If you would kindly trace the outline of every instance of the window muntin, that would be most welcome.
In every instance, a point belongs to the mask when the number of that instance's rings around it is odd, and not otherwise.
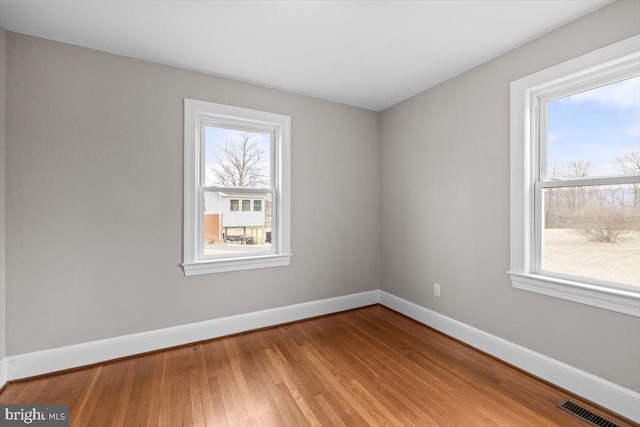
[[[290,118],[286,116],[224,105],[185,99],[185,224],[183,269],[187,275],[289,265],[290,228],[290,171]],[[252,210],[256,202],[264,209]]]
[[[574,178],[553,173],[553,163],[586,160],[578,157],[562,160],[554,150],[562,147],[549,145],[557,141],[556,135],[547,132],[550,125],[554,129],[553,117],[548,120],[547,109],[554,109],[553,101],[613,84],[634,79],[640,75],[640,52],[637,48],[640,36],[635,36],[625,40],[511,82],[511,233],[511,257],[509,274],[514,288],[529,291],[640,317],[640,286],[628,284],[628,279],[605,277],[578,271],[572,266],[557,267],[557,254],[550,245],[548,253],[551,257],[544,258],[545,244],[553,245],[553,225],[546,223],[549,206],[553,207],[552,199],[559,192],[579,192],[578,188],[589,187],[600,192],[606,188],[620,190],[638,187],[640,176],[631,174],[615,174],[600,170],[590,176]],[[581,155],[580,146],[574,145],[570,152]],[[596,98],[592,92],[584,97]],[[619,151],[614,158],[625,154]],[[633,133],[636,126],[627,129]],[[608,156],[599,156],[606,162]],[[553,210],[559,210],[557,203]],[[600,208],[612,209],[605,205]]]

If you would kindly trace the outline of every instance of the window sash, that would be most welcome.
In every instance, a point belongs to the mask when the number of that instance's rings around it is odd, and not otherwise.
[[[618,176],[612,176],[564,180],[544,181],[539,181],[534,183],[534,185],[544,188],[578,187],[583,186],[617,185],[624,184],[633,184],[640,183],[640,175],[620,175]]]
[[[198,145],[199,157],[198,161],[199,173],[199,186],[202,187],[206,186],[206,165],[204,164],[206,159],[205,151],[206,145],[204,140],[205,130],[206,127],[213,127],[257,133],[265,133],[270,135],[269,154],[270,163],[269,170],[269,186],[252,188],[263,188],[276,189],[277,185],[276,181],[279,168],[279,160],[277,143],[279,135],[277,130],[273,126],[261,125],[255,125],[242,123],[232,124],[238,122],[231,119],[223,121],[221,120],[216,120],[207,117],[196,119],[196,128],[198,131],[196,138],[196,144]],[[239,188],[247,188],[245,187],[227,187],[229,191],[234,191]]]
[[[534,183],[534,220],[533,229],[534,239],[532,239],[533,246],[531,252],[532,256],[531,265],[534,267],[532,273],[555,278],[615,289],[625,291],[638,292],[638,286],[607,281],[586,276],[580,276],[549,271],[542,268],[543,248],[543,234],[545,230],[544,217],[544,208],[543,193],[545,188],[573,188],[583,186],[588,186],[603,187],[611,185],[640,183],[640,176],[625,176],[623,177],[613,177],[560,181],[538,182]]]
[[[280,248],[278,236],[278,210],[276,209],[278,195],[276,190],[252,188],[235,188],[232,190],[228,187],[205,186],[207,187],[200,187],[198,200],[200,201],[198,208],[199,213],[197,227],[198,245],[197,252],[199,260],[212,260],[230,258],[245,258],[249,256],[272,255],[280,253]],[[233,196],[258,196],[270,194],[272,199],[271,234],[271,249],[251,251],[248,255],[244,254],[204,255],[204,196],[205,192],[219,192],[226,193],[233,192]],[[239,199],[239,212],[242,212],[242,199]]]
[[[584,78],[570,84],[563,83],[559,83],[536,92],[533,104],[535,125],[533,128],[535,132],[534,139],[537,143],[537,155],[533,157],[536,163],[535,174],[535,181],[549,181],[548,155],[548,102],[568,96],[580,93],[628,79],[640,76],[640,68],[637,63],[632,62],[621,65],[612,66],[614,71],[606,72],[606,75],[601,75],[602,72]]]

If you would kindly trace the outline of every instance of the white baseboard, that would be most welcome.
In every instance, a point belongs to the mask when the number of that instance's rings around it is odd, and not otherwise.
[[[8,359],[4,358],[0,361],[0,387],[4,386],[7,382],[8,381],[7,364],[7,360]]]
[[[0,374],[5,382],[92,364],[114,359],[166,348],[276,325],[379,303],[379,290],[366,292],[304,303],[221,318],[195,323],[68,346],[7,357],[0,362]]]
[[[640,422],[640,393],[633,391],[581,370],[508,341],[475,328],[433,311],[380,290],[380,303],[385,306],[394,310],[506,362],[578,395],[636,422]]]

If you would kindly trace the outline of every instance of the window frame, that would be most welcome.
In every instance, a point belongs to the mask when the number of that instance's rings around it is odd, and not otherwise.
[[[197,275],[289,265],[291,256],[290,245],[290,116],[215,103],[185,98],[184,103],[184,200],[183,261],[182,266],[185,276]],[[215,187],[207,187],[203,182],[204,141],[202,137],[205,125],[225,127],[243,130],[255,130],[272,132],[271,163],[270,172],[271,186],[267,188],[239,188],[225,187],[227,191],[249,196],[254,194],[271,193],[273,206],[272,221],[274,226],[271,250],[243,255],[223,257],[208,257],[203,255],[203,219],[204,191]],[[241,210],[243,202],[239,202],[239,212],[246,212]]]
[[[514,288],[525,290],[640,317],[640,291],[630,286],[610,283],[573,276],[546,272],[540,268],[541,228],[543,224],[542,190],[547,187],[621,184],[638,182],[636,176],[598,177],[557,182],[543,180],[545,172],[546,127],[544,111],[541,115],[541,102],[546,109],[546,101],[632,76],[640,73],[640,35],[631,38],[511,82],[511,264],[508,272]]]

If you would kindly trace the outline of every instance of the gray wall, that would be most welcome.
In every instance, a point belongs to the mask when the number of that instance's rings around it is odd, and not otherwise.
[[[5,226],[5,122],[6,100],[6,31],[0,26],[0,360],[5,356],[5,281],[6,277],[5,256],[5,241],[6,237]]]
[[[281,306],[379,289],[379,113],[373,112],[129,58],[8,32],[7,37],[7,282],[7,355],[17,354]],[[292,259],[291,266],[185,278],[180,268],[182,253],[183,135],[183,101],[185,97],[280,113],[292,116]]]
[[[640,33],[640,2],[618,1],[382,112],[382,186],[381,288],[393,294],[636,391],[640,391],[640,319],[512,288],[506,272],[509,268],[509,128],[509,84],[513,80]],[[442,297],[433,297],[433,282],[442,284]]]

